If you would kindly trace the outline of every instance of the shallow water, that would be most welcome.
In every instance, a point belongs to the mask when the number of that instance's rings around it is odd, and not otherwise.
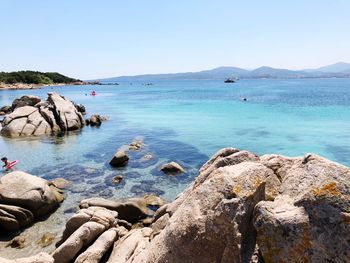
[[[10,104],[12,100],[24,94],[36,95],[45,98],[47,92],[55,91],[78,103],[84,104],[88,112],[88,116],[95,113],[108,116],[109,120],[103,123],[100,128],[85,127],[82,131],[61,137],[54,137],[9,139],[0,137],[0,154],[19,161],[17,168],[48,179],[63,177],[73,182],[66,192],[66,199],[60,208],[47,220],[36,224],[21,234],[27,237],[27,247],[21,250],[2,248],[6,242],[0,242],[0,256],[15,257],[37,253],[40,249],[36,242],[44,232],[48,231],[59,234],[67,217],[71,215],[81,199],[92,196],[99,196],[116,199],[153,192],[170,201],[192,181],[202,163],[220,148],[230,146],[248,150],[259,154],[274,153],[292,156],[301,155],[307,152],[313,152],[346,165],[350,165],[350,79],[305,79],[303,80],[241,80],[233,84],[226,84],[220,81],[189,81],[153,82],[154,85],[147,86],[140,82],[120,83],[121,85],[49,87],[38,90],[0,91],[0,106]],[[131,152],[131,160],[127,168],[115,169],[109,167],[108,162],[117,148],[130,142],[136,137],[142,139],[145,145],[141,151]],[[177,161],[185,166],[187,173],[175,178],[161,175],[158,170],[159,165],[168,161]],[[123,174],[124,181],[117,187],[111,184],[111,178],[118,174]],[[141,161],[142,155],[151,154],[154,158],[147,162]],[[93,97],[86,95],[92,90],[96,90],[98,96]],[[240,97],[246,97],[248,101],[242,101]],[[50,251],[54,247],[50,246],[45,250]],[[31,238],[34,232],[37,238]]]

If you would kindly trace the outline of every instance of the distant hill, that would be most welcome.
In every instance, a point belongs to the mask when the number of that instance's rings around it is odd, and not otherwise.
[[[350,78],[350,63],[342,62],[316,69],[300,70],[293,70],[273,68],[264,66],[253,70],[248,70],[236,67],[221,67],[210,70],[206,70],[197,72],[173,73],[161,74],[150,74],[131,76],[123,76],[103,79],[99,79],[100,81],[105,82],[132,81],[145,81],[168,80],[223,80],[227,78],[242,78],[246,79],[251,78],[274,78],[278,79],[299,78],[328,78],[333,77]]]
[[[48,72],[28,71],[19,71],[15,72],[0,72],[0,83],[13,84],[17,83],[34,84],[44,84],[67,83],[80,82],[80,80],[74,79],[55,72]]]
[[[322,67],[319,68],[314,71],[324,72],[341,73],[346,72],[350,72],[350,63],[340,62],[334,64]]]

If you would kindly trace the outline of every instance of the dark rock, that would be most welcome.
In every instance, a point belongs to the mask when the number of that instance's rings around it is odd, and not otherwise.
[[[86,124],[92,126],[99,126],[101,125],[103,121],[107,120],[107,118],[100,115],[92,115],[90,118],[85,120]]]
[[[77,110],[79,112],[84,115],[85,113],[86,115],[86,109],[84,105],[82,104],[77,104],[73,102],[73,104]]]
[[[1,115],[9,114],[8,113],[12,112],[12,107],[10,106],[4,106],[0,108],[0,112],[4,113],[2,114]]]
[[[111,166],[115,167],[119,167],[126,166],[128,162],[129,158],[127,154],[123,151],[122,150],[118,150],[114,155],[110,162],[109,162]]]
[[[25,95],[21,97],[14,100],[12,104],[11,109],[13,111],[17,108],[25,106],[34,106],[42,100],[39,97],[35,96],[27,95]]]

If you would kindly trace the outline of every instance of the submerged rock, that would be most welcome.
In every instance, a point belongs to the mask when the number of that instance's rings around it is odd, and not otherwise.
[[[53,243],[55,237],[52,233],[48,232],[46,232],[46,234],[45,232],[37,243],[42,247],[44,247],[48,246]]]

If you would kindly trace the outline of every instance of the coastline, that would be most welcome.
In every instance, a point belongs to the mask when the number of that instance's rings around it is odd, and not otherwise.
[[[20,83],[8,84],[4,83],[0,83],[0,90],[21,90],[40,89],[43,87],[58,86],[62,86],[81,85],[87,85],[83,82],[73,82],[71,83],[62,83],[44,84],[32,84]]]

